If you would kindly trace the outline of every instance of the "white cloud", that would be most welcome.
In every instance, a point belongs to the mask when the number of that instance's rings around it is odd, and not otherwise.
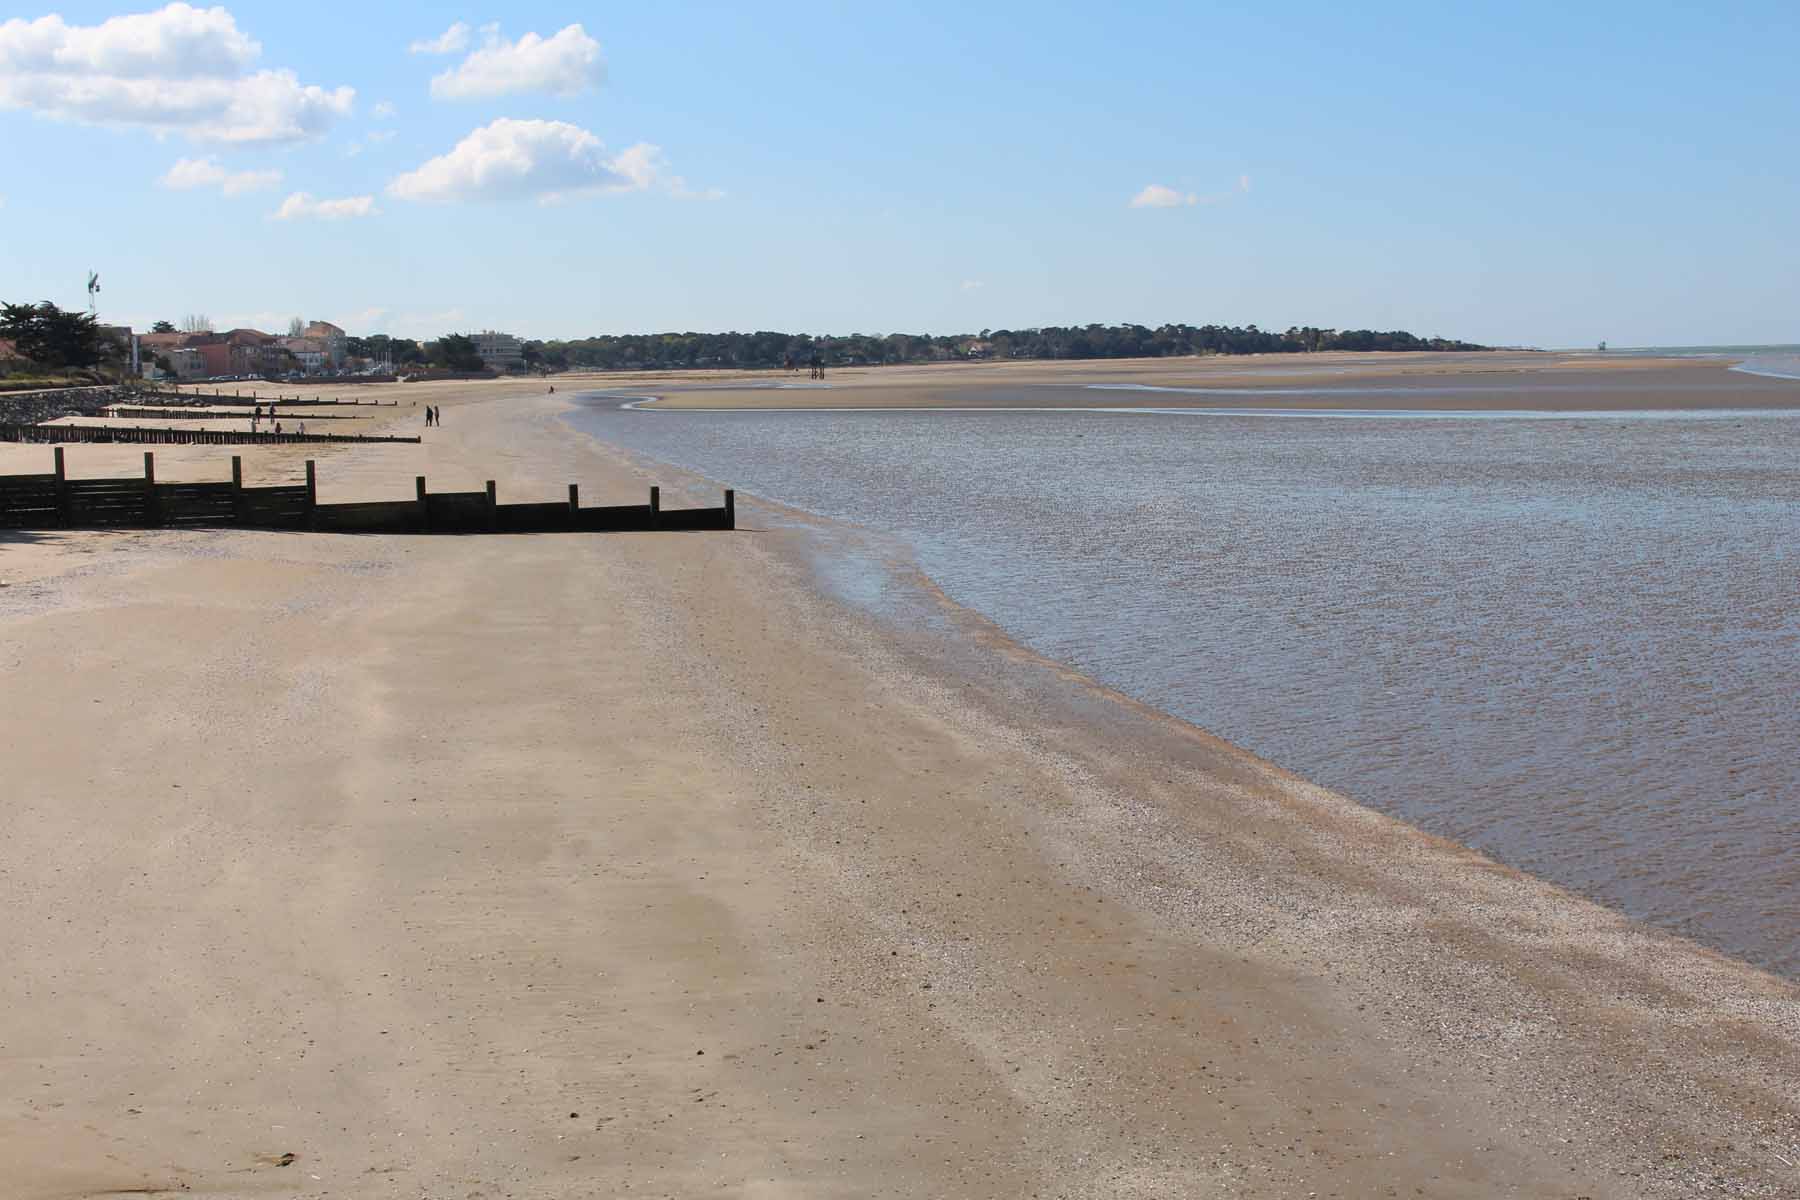
[[[486,43],[457,66],[433,78],[430,86],[431,96],[443,99],[466,99],[537,91],[566,96],[586,91],[602,82],[605,70],[599,43],[588,35],[580,24],[571,24],[547,39],[529,32],[514,43],[499,37],[497,26],[485,26]]]
[[[378,306],[372,306],[359,312],[343,316],[333,322],[356,336],[360,331],[364,333],[382,331],[391,310]]]
[[[235,172],[228,171],[212,157],[196,159],[180,159],[158,180],[163,187],[178,190],[187,190],[217,186],[227,196],[234,196],[275,186],[282,179],[282,172],[277,169]]]
[[[325,200],[317,199],[307,192],[291,193],[271,216],[274,220],[313,219],[334,220],[369,216],[379,214],[372,196],[359,196]]]
[[[227,314],[213,318],[212,323],[215,329],[222,331],[238,328],[260,329],[265,330],[272,329],[285,332],[288,321],[293,314],[267,311],[262,312]]]
[[[58,119],[142,128],[161,134],[180,133],[196,141],[228,143],[291,142],[320,135],[336,119],[350,113],[355,89],[302,85],[292,70],[250,70],[262,47],[238,28],[232,14],[222,7],[200,9],[174,2],[158,11],[110,18],[96,26],[69,25],[55,14],[32,20],[13,18],[0,25],[0,108],[22,109]]]
[[[1199,203],[1199,197],[1192,193],[1183,194],[1169,187],[1158,184],[1149,184],[1130,201],[1131,208],[1168,208],[1194,205]]]
[[[1238,179],[1238,188],[1240,192],[1247,193],[1251,191],[1251,184],[1250,177],[1246,174],[1241,174]]]
[[[960,285],[960,290],[967,292],[977,291],[985,287],[984,281],[976,280],[964,280]]]
[[[529,198],[550,202],[586,195],[647,190],[662,178],[663,163],[657,146],[639,143],[611,157],[593,133],[563,121],[501,119],[472,131],[450,151],[393,180],[386,189],[391,196],[418,201],[454,201]]]
[[[375,104],[372,110],[372,116],[376,119],[392,119],[396,114],[396,107],[390,102],[385,100]]]
[[[435,38],[416,40],[409,44],[408,51],[412,54],[429,54],[436,55],[456,53],[468,48],[471,29],[466,23],[459,21],[451,24],[444,33]]]
[[[395,130],[372,130],[366,134],[363,139],[351,142],[345,149],[346,157],[355,157],[361,154],[364,150],[391,140],[395,137]]]

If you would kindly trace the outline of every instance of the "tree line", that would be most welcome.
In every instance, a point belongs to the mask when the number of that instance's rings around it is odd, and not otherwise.
[[[88,313],[61,309],[49,301],[36,303],[0,303],[0,337],[11,342],[17,354],[39,367],[65,370],[90,368],[119,353],[121,348],[104,337],[95,318]]]
[[[907,334],[826,336],[773,332],[675,333],[600,336],[570,340],[530,341],[523,344],[526,364],[537,369],[637,369],[711,367],[744,368],[790,367],[807,364],[815,357],[830,365],[884,365],[984,357],[1022,359],[1092,359],[1328,351],[1479,351],[1488,347],[1458,340],[1420,337],[1408,332],[1293,327],[1281,332],[1260,330],[1257,326],[1093,324],[1082,326],[991,329],[956,335]]]
[[[1342,330],[1305,326],[1278,332],[1255,326],[1094,324],[944,335],[910,334],[819,336],[769,331],[608,335],[569,340],[527,340],[522,347],[527,369],[792,368],[818,361],[831,366],[882,365],[987,357],[1003,359],[1093,359],[1330,351],[1479,351],[1488,347],[1453,339],[1420,337],[1404,331]],[[124,350],[106,337],[90,314],[62,309],[49,302],[0,305],[0,337],[12,341],[18,353],[43,367],[86,369]],[[421,365],[472,373],[483,366],[472,337],[453,333],[423,342],[381,334],[348,338],[347,352],[354,358],[392,363],[395,369]],[[189,332],[211,330],[207,317],[190,315],[183,323]],[[158,321],[153,332],[174,332],[173,322]]]

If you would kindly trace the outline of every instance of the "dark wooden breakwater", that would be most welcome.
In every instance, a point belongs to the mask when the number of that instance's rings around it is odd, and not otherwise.
[[[65,443],[171,445],[251,445],[317,443],[420,443],[420,436],[403,436],[259,431],[81,425],[49,425],[0,423],[0,441],[45,444]]]
[[[189,405],[208,402],[252,403],[266,407],[271,405],[309,407],[351,406],[397,408],[398,400],[323,398],[307,399],[299,397],[263,396],[254,391],[246,394],[236,391],[228,393],[220,391],[207,392],[195,391],[189,392],[143,389],[132,393],[133,398],[151,402],[161,401]]]
[[[115,404],[103,410],[103,416],[120,419],[187,420],[222,420],[239,419],[248,421],[259,417],[263,420],[269,420],[268,414],[257,410],[211,409],[168,406],[152,407],[137,407]],[[287,419],[301,422],[363,420],[364,414],[318,413],[309,412],[296,417],[290,415]]]
[[[45,529],[233,527],[341,532],[494,533],[601,531],[725,530],[735,529],[735,492],[726,490],[722,507],[666,510],[661,507],[659,488],[651,487],[647,505],[581,506],[577,484],[569,484],[566,500],[500,504],[494,480],[483,491],[429,492],[425,476],[416,477],[414,496],[405,500],[319,504],[315,461],[307,460],[305,484],[258,487],[244,486],[241,456],[233,456],[230,481],[162,483],[155,479],[154,453],[146,452],[142,477],[107,479],[70,479],[61,447],[54,450],[54,471],[44,474],[0,475],[0,529]]]

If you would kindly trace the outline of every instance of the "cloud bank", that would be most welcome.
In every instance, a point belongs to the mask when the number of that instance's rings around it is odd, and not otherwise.
[[[378,213],[371,195],[334,199],[317,199],[307,192],[297,192],[288,196],[277,210],[270,215],[272,219],[284,221],[302,219],[337,220],[370,216]]]
[[[1191,192],[1182,193],[1168,186],[1153,183],[1147,186],[1133,197],[1129,204],[1130,208],[1169,208],[1208,205],[1229,201],[1232,197],[1231,190],[1203,195]],[[1236,193],[1248,193],[1252,188],[1249,174],[1241,174],[1236,178]]]
[[[239,29],[231,13],[222,7],[200,10],[182,2],[152,12],[115,17],[93,26],[71,25],[55,14],[32,20],[13,18],[0,25],[0,108],[22,109],[65,121],[143,128],[160,134],[180,133],[196,141],[239,144],[292,142],[316,137],[351,110],[355,93],[349,86],[330,89],[301,84],[292,70],[251,70],[262,47]]]
[[[490,25],[486,43],[455,67],[433,78],[430,87],[431,96],[440,99],[473,99],[528,92],[571,96],[598,86],[604,80],[605,68],[598,42],[588,35],[580,24],[571,24],[547,39],[528,32],[516,42],[507,41]]]
[[[196,159],[180,159],[158,180],[162,186],[176,190],[190,190],[217,186],[225,196],[234,196],[275,186],[282,178],[282,171],[273,169],[258,171],[230,172],[211,157]]]
[[[1158,184],[1150,184],[1131,199],[1130,208],[1168,208],[1197,205],[1200,197],[1193,193],[1181,193],[1172,188]]]
[[[466,23],[458,21],[450,25],[444,33],[435,38],[417,40],[409,44],[408,51],[412,54],[431,54],[436,55],[456,53],[466,49],[470,39],[470,28]]]
[[[583,196],[646,190],[662,179],[663,166],[659,149],[643,142],[610,156],[599,138],[587,130],[562,121],[501,119],[472,131],[450,151],[391,181],[386,191],[401,199],[430,202],[485,201],[528,198],[547,203]]]

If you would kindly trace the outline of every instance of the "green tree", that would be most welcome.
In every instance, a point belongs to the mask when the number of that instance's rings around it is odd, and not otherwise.
[[[447,334],[426,346],[427,359],[433,364],[457,371],[480,371],[484,365],[472,337],[459,334]]]
[[[167,320],[158,320],[152,326],[150,332],[160,334],[177,332],[175,325]]]
[[[38,364],[53,368],[82,368],[94,366],[107,356],[109,349],[93,316],[77,311],[62,310],[48,300],[35,304],[0,304],[0,336],[12,340],[20,354]]]

